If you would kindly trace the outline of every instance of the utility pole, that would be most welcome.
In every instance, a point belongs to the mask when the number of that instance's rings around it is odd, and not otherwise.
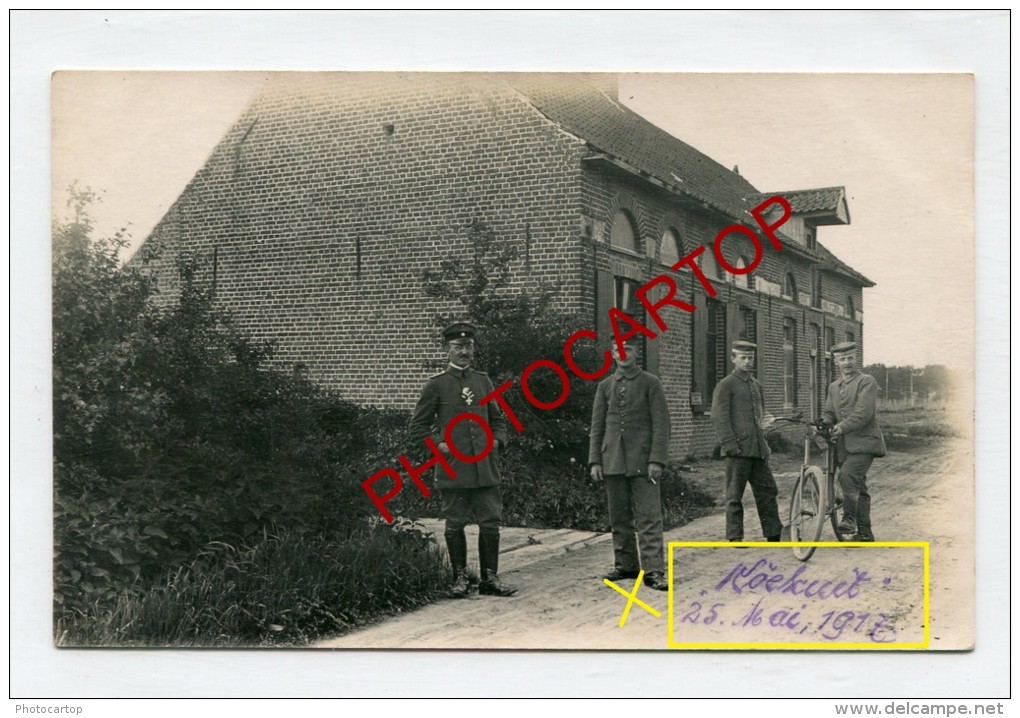
[[[913,379],[915,376],[920,377],[924,375],[924,367],[916,371],[911,367],[911,387],[912,407],[913,405],[914,398],[913,383]]]

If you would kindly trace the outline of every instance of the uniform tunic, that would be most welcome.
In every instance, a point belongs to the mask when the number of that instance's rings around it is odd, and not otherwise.
[[[734,371],[719,382],[714,391],[711,413],[711,418],[721,445],[722,453],[726,456],[768,458],[771,453],[761,427],[764,414],[763,386],[751,374]]]
[[[670,418],[664,392],[658,378],[633,365],[625,370],[619,370],[599,384],[594,402],[590,438],[589,464],[602,464],[604,474],[634,476],[646,474],[648,462],[667,465],[670,430]]]
[[[497,460],[500,446],[507,441],[506,421],[494,399],[483,405],[479,402],[494,390],[488,375],[469,368],[463,369],[450,365],[447,370],[428,379],[416,406],[409,428],[410,439],[418,444],[430,435],[437,445],[446,440],[447,425],[462,414],[473,414],[486,422],[492,431],[494,442],[492,449],[485,458],[475,463],[464,462],[452,456],[447,457],[456,474],[452,479],[441,466],[436,466],[435,473],[439,490],[461,490],[497,486],[501,480]],[[460,420],[451,431],[450,442],[463,456],[472,457],[484,453],[488,440],[485,431],[476,420]]]
[[[846,454],[867,454],[879,457],[886,455],[886,447],[881,429],[877,419],[877,405],[878,383],[872,376],[857,372],[848,379],[839,378],[829,386],[827,399],[822,414],[823,420],[830,425],[838,426],[843,430],[842,441]]]
[[[827,424],[841,427],[842,431],[836,442],[837,462],[840,466],[839,482],[843,492],[843,519],[856,521],[859,534],[865,537],[871,537],[871,498],[867,483],[867,474],[874,458],[886,455],[884,437],[877,419],[877,403],[878,383],[872,376],[856,371],[848,378],[840,378],[830,385],[822,417]]]
[[[768,463],[771,453],[761,426],[764,416],[764,402],[762,384],[748,373],[735,370],[717,384],[713,396],[711,416],[726,462],[725,488],[726,510],[726,539],[734,541],[744,540],[743,497],[747,484],[751,486],[763,535],[767,538],[780,536],[782,529],[777,500],[778,489]]]
[[[607,491],[609,515],[613,536],[615,566],[618,571],[633,573],[641,569],[649,573],[664,571],[663,525],[659,485],[647,476],[648,463],[667,464],[670,433],[670,418],[663,388],[658,378],[633,365],[624,369],[618,368],[614,374],[599,384],[594,402],[590,436],[589,464],[602,464]]]

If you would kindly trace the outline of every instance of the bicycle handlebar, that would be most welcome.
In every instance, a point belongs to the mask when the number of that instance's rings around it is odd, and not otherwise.
[[[801,418],[802,414],[795,417],[774,417],[772,424],[784,422],[804,425],[813,428],[822,436],[827,439],[831,439],[831,427],[825,423],[820,419],[812,421],[806,421]]]

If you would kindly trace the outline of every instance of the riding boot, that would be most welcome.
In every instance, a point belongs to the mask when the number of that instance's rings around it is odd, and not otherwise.
[[[466,538],[463,528],[455,531],[445,531],[445,538],[454,576],[454,584],[450,591],[451,597],[462,598],[467,596],[470,590],[467,574],[467,549]]]
[[[479,586],[479,594],[506,597],[514,595],[518,589],[501,581],[498,575],[499,535],[498,530],[494,531],[479,531],[479,556],[482,576]]]

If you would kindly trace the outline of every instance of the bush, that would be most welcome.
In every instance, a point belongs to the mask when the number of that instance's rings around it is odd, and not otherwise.
[[[119,265],[125,238],[93,239],[86,210],[91,194],[77,193],[75,223],[54,223],[53,328],[54,384],[54,563],[55,609],[58,619],[91,615],[94,620],[123,601],[135,601],[215,544],[257,548],[269,531],[290,536],[333,535],[363,523],[375,511],[359,487],[368,463],[391,457],[396,413],[360,408],[318,388],[302,378],[269,369],[273,346],[248,340],[215,305],[212,290],[200,282],[196,259],[180,261],[181,300],[171,307],[157,305],[155,285],[136,267]],[[380,570],[401,557],[378,556]],[[400,419],[400,437],[407,419]]]
[[[582,531],[605,532],[610,530],[605,483],[591,479],[586,463],[566,461],[552,466],[531,460],[522,452],[513,452],[514,458],[504,463],[503,484],[504,523],[513,526],[526,526],[530,528],[569,528]],[[715,503],[713,497],[683,477],[680,464],[669,464],[660,479],[664,525],[666,530],[681,526],[702,515]]]
[[[795,450],[800,450],[800,447],[796,445],[779,430],[765,431],[765,437],[770,450],[774,453],[789,453]]]

